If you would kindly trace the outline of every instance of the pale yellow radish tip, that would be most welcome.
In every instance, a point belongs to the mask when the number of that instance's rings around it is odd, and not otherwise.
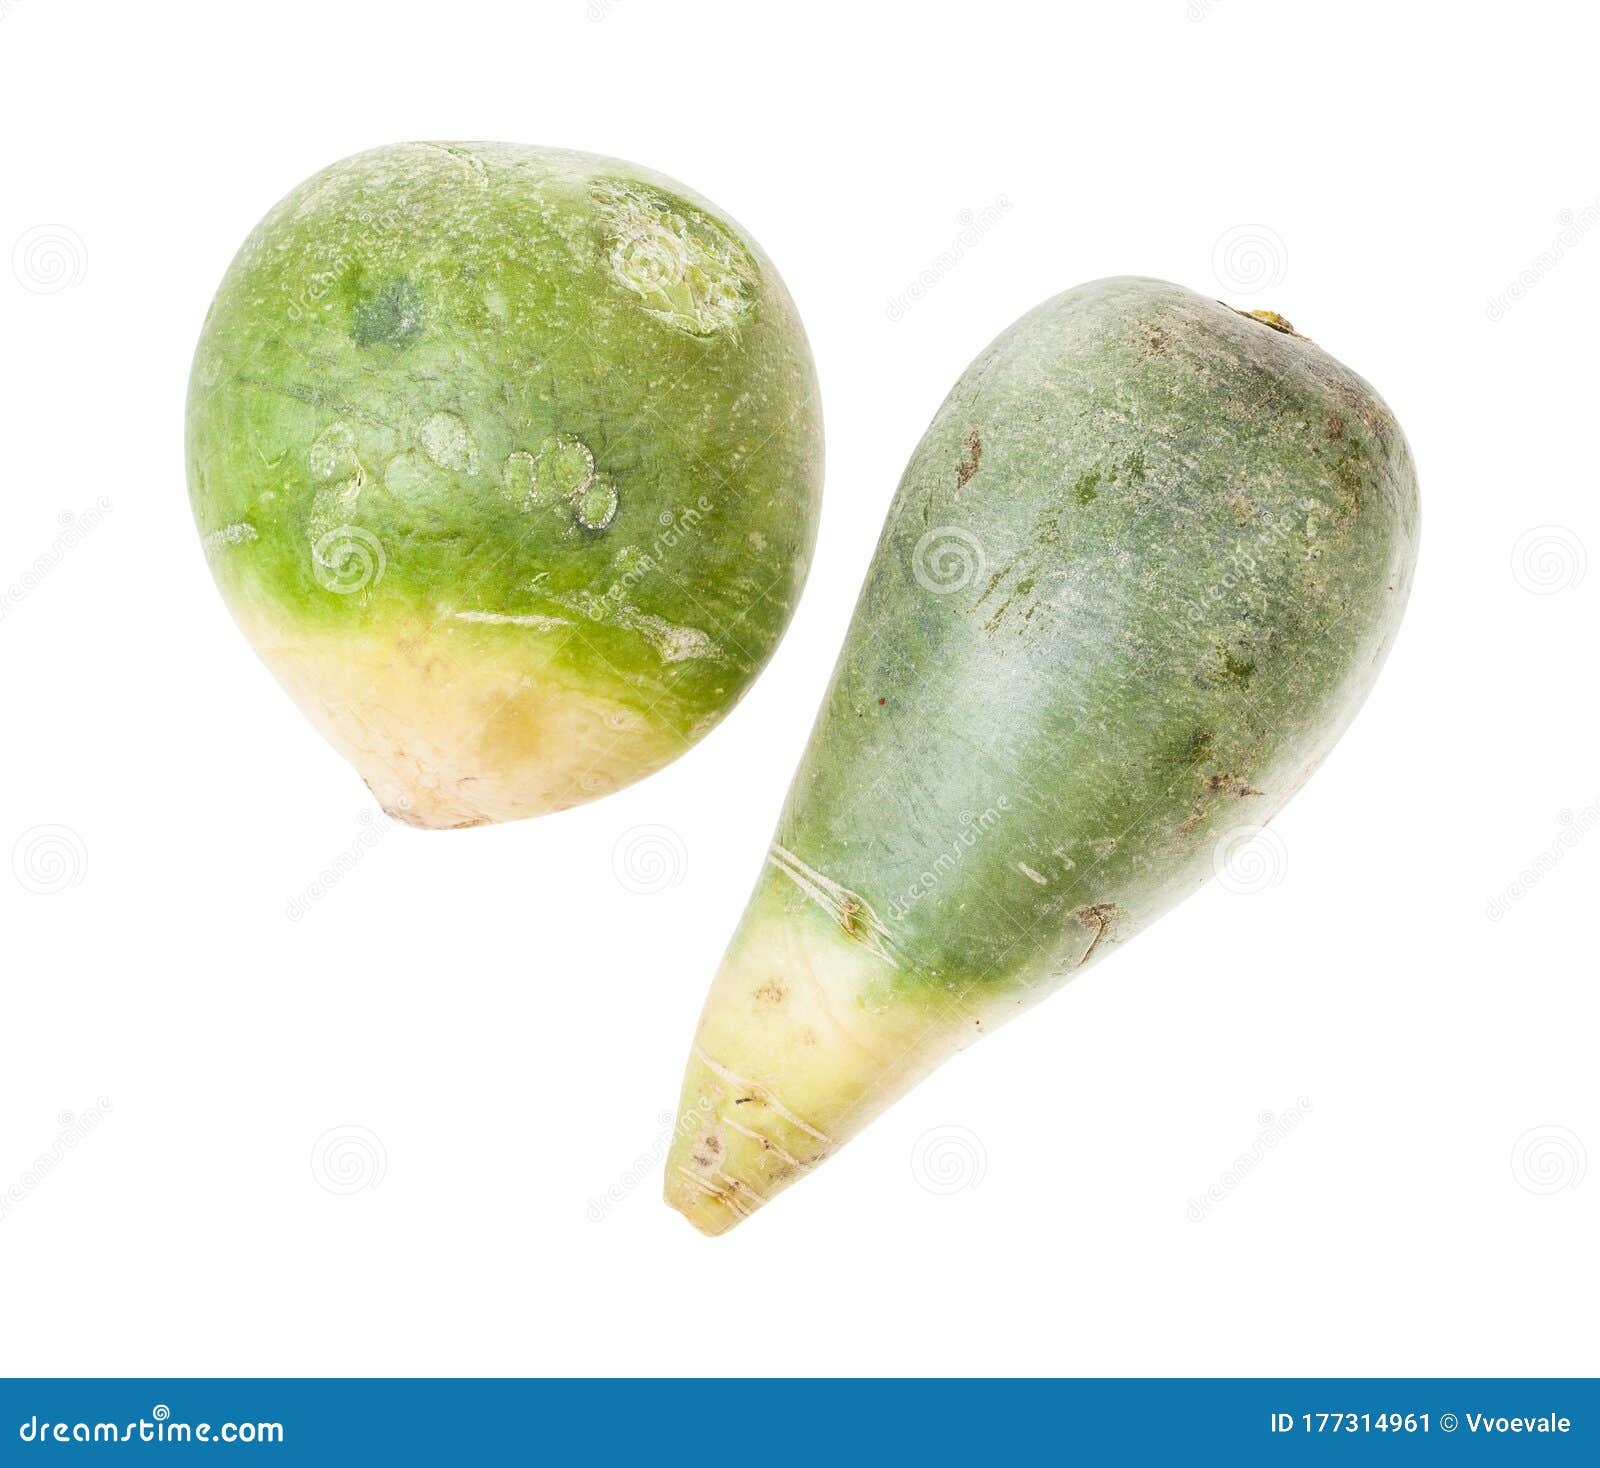
[[[666,1166],[665,1199],[708,1235],[724,1233],[813,1169],[974,1034],[975,1009],[950,999],[897,998],[891,989],[896,970],[881,933],[867,925],[842,921],[823,874],[809,871],[797,877],[791,860],[773,859],[713,982],[686,1068],[677,1124]]]

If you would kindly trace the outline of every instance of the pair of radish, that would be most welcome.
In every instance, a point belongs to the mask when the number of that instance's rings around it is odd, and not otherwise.
[[[1270,819],[1325,755],[1365,697],[1397,628],[1410,585],[1418,529],[1415,472],[1402,431],[1372,388],[1270,312],[1243,313],[1163,281],[1117,277],[1057,295],[1005,330],[962,375],[912,455],[755,893],[713,983],[691,1051],[666,1196],[705,1232],[722,1232],[816,1165],[941,1061],[1123,942],[1209,877],[1220,841]],[[557,810],[621,787],[672,760],[714,725],[756,677],[785,629],[807,574],[822,483],[821,419],[815,374],[795,307],[761,248],[717,208],[664,177],[610,159],[508,145],[405,144],[337,163],[294,191],[251,234],[222,284],[196,353],[187,421],[191,497],[216,581],[256,650],[392,813],[427,827],[470,825]]]

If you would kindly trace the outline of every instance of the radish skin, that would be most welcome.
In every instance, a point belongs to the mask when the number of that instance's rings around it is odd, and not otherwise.
[[[1361,704],[1395,635],[1412,579],[1418,519],[1414,463],[1398,423],[1372,388],[1272,312],[1245,313],[1162,281],[1118,277],[1069,290],[1021,318],[970,366],[935,417],[903,477],[828,693],[752,899],[711,988],[687,1066],[681,1110],[700,1119],[678,1137],[666,1167],[666,1198],[705,1233],[722,1233],[816,1166],[945,1059],[1100,960],[1213,875],[1228,841],[1268,822],[1328,752]]]
[[[707,733],[751,685],[782,636],[806,578],[820,500],[823,440],[816,378],[802,326],[778,273],[753,239],[714,205],[666,177],[617,159],[502,143],[402,143],[337,162],[292,191],[250,234],[217,292],[195,354],[186,422],[191,503],[213,576],[246,637],[318,729],[359,771],[387,811],[419,827],[461,827],[557,811],[609,793],[669,763]]]

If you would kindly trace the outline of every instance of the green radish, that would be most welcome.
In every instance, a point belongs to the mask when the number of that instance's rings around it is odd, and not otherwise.
[[[329,740],[354,763],[387,810],[421,826],[464,826],[557,810],[617,789],[675,758],[712,727],[750,685],[784,632],[805,580],[820,501],[823,436],[814,368],[800,321],[776,271],[753,239],[711,204],[663,176],[615,159],[505,144],[405,144],[370,151],[327,168],[282,200],[245,242],[217,293],[193,362],[187,429],[190,496],[214,576],[248,639]]]
[[[1265,823],[1315,769],[1359,707],[1395,634],[1410,586],[1417,533],[1415,468],[1398,424],[1370,386],[1271,312],[1244,313],[1162,281],[1117,277],[1069,290],[1022,317],[971,364],[935,417],[905,472],[824,704],[751,902],[713,983],[688,1064],[681,1114],[698,1119],[675,1140],[666,1174],[667,1199],[706,1233],[723,1232],[823,1160],[942,1061],[1112,951],[1209,878],[1228,839]]]

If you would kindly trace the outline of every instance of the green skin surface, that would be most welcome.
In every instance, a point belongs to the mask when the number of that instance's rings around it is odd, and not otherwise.
[[[837,670],[779,827],[778,842],[869,902],[891,934],[904,986],[1028,985],[1073,971],[1089,953],[1124,940],[1209,877],[1219,834],[1272,816],[1330,749],[1364,697],[1396,630],[1410,585],[1417,528],[1416,474],[1402,433],[1374,390],[1310,342],[1165,282],[1121,277],[1070,290],[1020,319],[967,370],[920,442],[900,485]]]
[[[796,311],[770,261],[736,223],[674,181],[619,160],[514,145],[407,143],[338,162],[294,191],[250,235],[220,287],[195,355],[186,428],[192,505],[220,588],[246,629],[319,639],[412,636],[451,620],[451,657],[503,663],[512,682],[525,670],[633,709],[675,754],[709,728],[755,679],[786,627],[806,577],[820,500],[822,440],[815,372]]]
[[[719,1232],[822,1158],[941,1060],[1111,951],[1212,876],[1229,833],[1264,824],[1308,777],[1361,705],[1395,634],[1411,583],[1418,519],[1415,467],[1398,424],[1370,386],[1268,312],[1260,320],[1163,281],[1122,277],[1087,284],[1048,301],[1007,329],[964,373],[910,458],[822,710],[791,790],[768,864],[707,1003],[684,1091],[684,1115],[713,1118],[672,1154],[667,1196],[707,1232]]]

